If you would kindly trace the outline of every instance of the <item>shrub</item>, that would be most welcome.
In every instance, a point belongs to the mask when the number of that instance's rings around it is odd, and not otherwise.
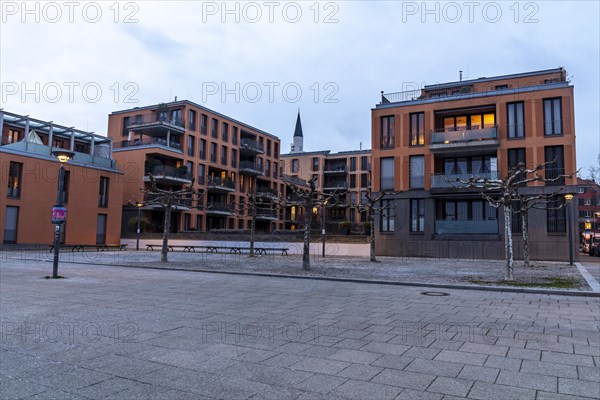
[[[140,217],[140,228],[141,232],[146,232],[150,230],[152,226],[152,225],[148,219],[144,217]],[[128,225],[131,226],[135,231],[137,228],[137,216],[133,216],[135,217],[131,217],[128,221]]]

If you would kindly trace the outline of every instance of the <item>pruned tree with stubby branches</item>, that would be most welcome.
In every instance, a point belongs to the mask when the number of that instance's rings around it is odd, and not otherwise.
[[[199,204],[203,200],[204,193],[200,192],[193,188],[194,181],[193,177],[189,186],[183,188],[178,190],[158,188],[154,177],[151,173],[149,176],[150,184],[150,189],[139,188],[144,195],[144,205],[157,205],[161,207],[164,212],[163,238],[161,252],[161,262],[168,262],[168,241],[170,232],[171,216],[173,208],[178,206],[191,207],[193,203]]]
[[[478,188],[482,197],[495,209],[503,208],[505,237],[505,256],[506,260],[505,275],[505,280],[510,281],[514,280],[514,259],[512,229],[512,222],[513,210],[512,205],[514,201],[520,201],[526,208],[522,215],[532,208],[537,208],[542,204],[547,204],[558,196],[563,189],[559,187],[555,190],[549,193],[540,186],[538,193],[528,193],[523,190],[529,183],[540,182],[545,184],[559,182],[565,178],[571,178],[573,174],[568,175],[562,174],[552,178],[547,178],[539,173],[557,161],[553,161],[541,163],[530,169],[526,168],[525,163],[518,163],[510,169],[506,177],[495,179],[472,177],[467,181],[456,179],[470,188]],[[524,238],[527,242],[526,246],[527,258],[529,260],[528,230],[525,229]],[[527,224],[527,216],[522,224]]]
[[[318,208],[340,204],[340,200],[341,196],[346,194],[346,191],[335,191],[327,193],[317,190],[316,185],[317,178],[308,179],[308,189],[301,188],[294,184],[289,185],[297,201],[293,202],[303,209],[305,215],[303,244],[302,267],[305,270],[310,270],[310,246],[311,214],[311,210],[316,207]],[[283,203],[287,205],[287,200],[283,199]]]
[[[366,212],[368,221],[370,222],[370,230],[369,234],[370,242],[370,262],[377,262],[375,251],[375,215],[383,215],[387,212],[389,212],[394,208],[393,203],[389,203],[385,205],[381,205],[381,201],[397,193],[384,190],[373,194],[370,189],[367,189],[364,203],[360,202],[356,206],[360,212]]]

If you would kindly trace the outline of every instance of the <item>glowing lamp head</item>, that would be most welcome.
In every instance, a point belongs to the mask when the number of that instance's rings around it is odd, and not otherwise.
[[[74,155],[74,153],[70,151],[61,149],[62,150],[55,150],[51,153],[62,163],[65,163],[69,161]]]
[[[571,201],[574,197],[574,195],[569,193],[567,194],[565,194],[564,197],[566,201]]]

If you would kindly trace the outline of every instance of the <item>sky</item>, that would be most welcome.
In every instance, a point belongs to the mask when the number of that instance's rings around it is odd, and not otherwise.
[[[0,107],[9,111],[105,135],[110,112],[179,99],[192,101],[280,137],[284,153],[290,149],[298,109],[303,123],[305,151],[324,150],[340,151],[371,148],[371,110],[380,100],[380,92],[396,92],[439,82],[457,81],[461,69],[466,79],[564,67],[574,86],[578,166],[585,176],[588,167],[598,165],[600,150],[600,26],[599,1],[464,1],[448,2],[426,1],[307,1],[108,1],[40,2],[2,1],[0,31]]]

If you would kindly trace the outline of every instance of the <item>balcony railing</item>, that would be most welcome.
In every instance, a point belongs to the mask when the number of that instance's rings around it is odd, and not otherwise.
[[[545,168],[545,179],[549,180],[553,180],[554,181],[546,182],[546,185],[552,186],[553,185],[560,185],[564,184],[565,180],[564,173],[565,175],[565,169],[563,168]]]
[[[165,138],[155,137],[149,138],[128,140],[124,140],[119,142],[115,142],[113,145],[114,148],[123,148],[141,146],[145,146],[158,145],[181,151],[181,146],[178,142],[171,141],[169,144]]]
[[[269,188],[257,188],[256,191],[256,196],[259,197],[264,197],[268,198],[277,199],[279,195],[279,193],[277,190]]]
[[[209,202],[207,206],[205,211],[208,213],[216,213],[229,214],[233,214],[234,210],[234,206],[230,204],[223,203],[217,202]]]
[[[295,194],[291,194],[286,197],[286,203],[289,204],[293,205],[296,204],[303,204],[305,200],[304,198]]]
[[[450,130],[442,128],[436,130],[431,133],[431,144],[443,144],[465,142],[495,139],[497,138],[497,127],[495,126],[486,125],[485,127],[481,128],[472,127],[458,128]]]
[[[263,165],[259,165],[252,161],[240,161],[240,165],[239,168],[240,170],[251,171],[262,174],[264,169]]]
[[[148,125],[159,123],[169,124],[181,128],[186,128],[183,120],[179,118],[172,118],[167,116],[161,115],[146,115],[141,118],[135,119],[131,121],[128,127],[130,128],[132,127]]]
[[[498,220],[493,220],[435,220],[435,234],[498,234]]]
[[[485,173],[467,174],[436,174],[432,177],[431,188],[459,188],[468,186],[464,182],[469,181],[470,178],[490,179],[498,179],[498,171]]]
[[[347,166],[345,165],[326,165],[324,171],[326,173],[345,173],[347,170]]]
[[[240,149],[243,150],[249,150],[258,153],[264,153],[264,145],[261,143],[252,139],[247,138],[243,138],[240,142]]]
[[[269,209],[265,209],[257,208],[256,211],[256,217],[260,219],[278,219],[277,211],[275,210]]]
[[[143,201],[145,205],[152,206],[162,206],[166,198],[164,195],[148,193],[143,195]],[[172,205],[176,208],[192,208],[192,199],[186,198],[173,198],[172,201]]]
[[[282,176],[282,180],[287,183],[290,184],[298,186],[308,186],[308,184],[306,180],[296,177],[284,174]]]
[[[221,189],[227,191],[235,191],[235,183],[232,178],[227,177],[225,178],[208,176],[208,188],[211,189]]]
[[[348,186],[347,182],[324,182],[323,187],[324,189],[329,190],[340,190],[347,189]]]
[[[170,166],[154,166],[149,172],[156,178],[172,178],[180,180],[191,181],[192,177],[192,173],[185,168],[181,168]]]

